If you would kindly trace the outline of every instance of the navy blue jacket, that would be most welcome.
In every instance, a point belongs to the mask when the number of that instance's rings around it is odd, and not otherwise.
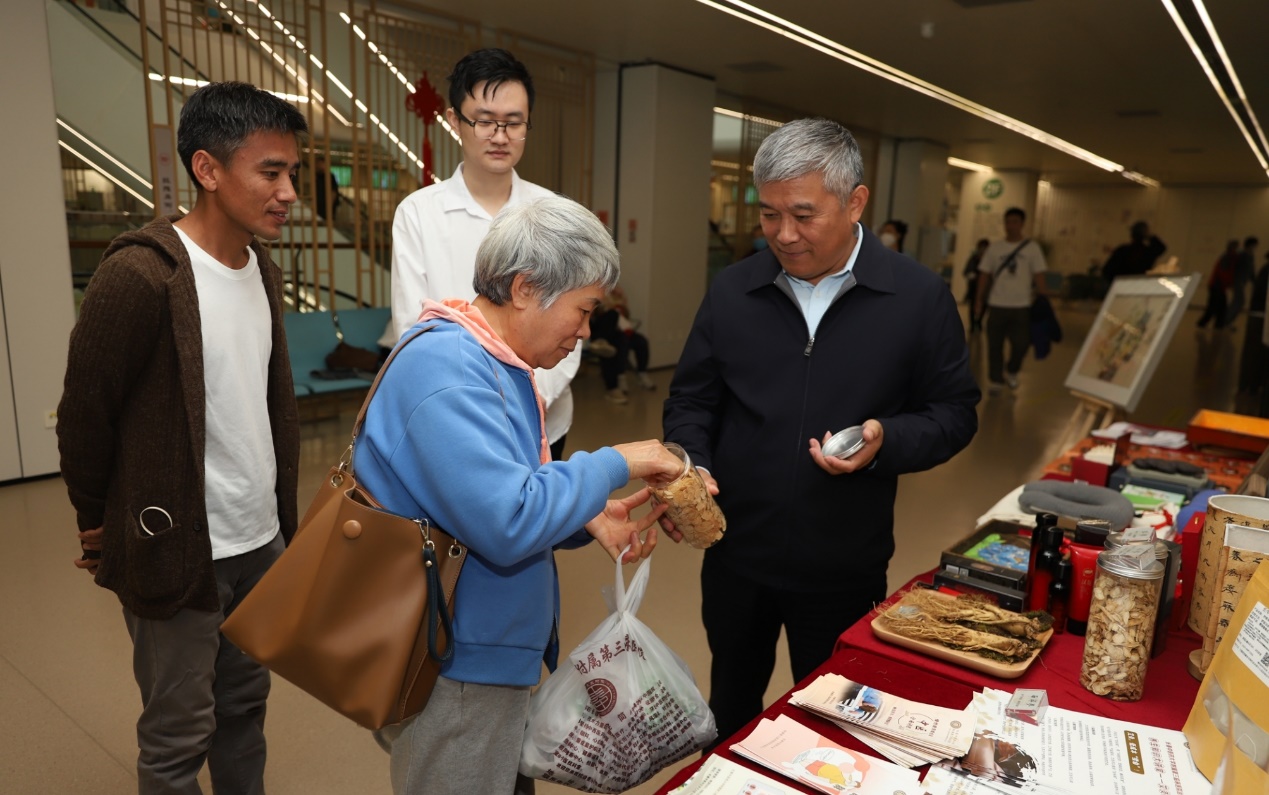
[[[952,294],[938,275],[911,259],[887,249],[866,229],[852,275],[823,317],[813,340],[776,258],[768,249],[727,268],[715,278],[696,316],[664,405],[664,438],[682,444],[696,465],[709,469],[720,485],[719,503],[727,518],[727,536],[707,552],[741,575],[774,587],[800,591],[842,590],[853,576],[882,574],[894,551],[893,512],[899,474],[924,470],[946,461],[968,444],[977,430],[976,406],[981,396],[970,370],[963,326]],[[815,466],[807,440],[871,419],[881,420],[885,436],[874,468],[834,477]],[[930,520],[937,520],[937,506],[930,506]]]

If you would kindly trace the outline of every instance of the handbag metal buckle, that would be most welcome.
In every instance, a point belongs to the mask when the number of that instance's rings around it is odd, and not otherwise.
[[[413,520],[418,526],[423,537],[423,558],[425,567],[430,569],[435,556],[435,546],[430,537],[430,521],[426,519],[421,519],[417,518]]]

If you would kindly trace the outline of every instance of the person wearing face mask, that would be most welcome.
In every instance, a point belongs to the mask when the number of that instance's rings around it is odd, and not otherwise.
[[[768,247],[768,242],[763,234],[761,224],[754,226],[751,232],[752,246],[748,256],[751,256],[767,249]]]
[[[878,236],[883,245],[893,251],[903,253],[906,234],[908,226],[904,221],[896,219],[889,219],[884,223]]]

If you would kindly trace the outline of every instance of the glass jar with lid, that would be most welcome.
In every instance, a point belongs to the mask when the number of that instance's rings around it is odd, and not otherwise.
[[[1151,650],[1159,599],[1165,568],[1156,558],[1152,544],[1132,544],[1101,553],[1098,557],[1079,682],[1089,691],[1119,701],[1136,701],[1142,697],[1145,676]]]
[[[685,540],[692,546],[701,549],[708,548],[722,539],[726,529],[726,520],[721,510],[709,492],[703,478],[693,465],[687,452],[678,444],[666,442],[665,447],[684,462],[683,472],[675,479],[667,483],[649,483],[654,500],[667,506],[666,516],[683,535]]]

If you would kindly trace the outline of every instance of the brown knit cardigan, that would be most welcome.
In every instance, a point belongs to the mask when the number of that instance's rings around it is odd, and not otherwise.
[[[124,233],[112,241],[87,289],[78,321],[73,331],[57,427],[62,472],[81,530],[104,527],[102,556],[95,582],[115,592],[124,606],[141,617],[163,619],[184,608],[208,611],[220,610],[208,531],[204,487],[205,405],[202,340],[198,299],[191,261],[172,224],[175,217],[157,219],[140,230]],[[277,466],[275,489],[281,532],[288,543],[295,530],[299,436],[296,403],[282,319],[282,275],[258,244],[253,243],[272,318],[272,350],[268,370],[267,400]],[[150,537],[139,529],[137,515],[148,506],[161,506],[172,515],[174,528]]]

